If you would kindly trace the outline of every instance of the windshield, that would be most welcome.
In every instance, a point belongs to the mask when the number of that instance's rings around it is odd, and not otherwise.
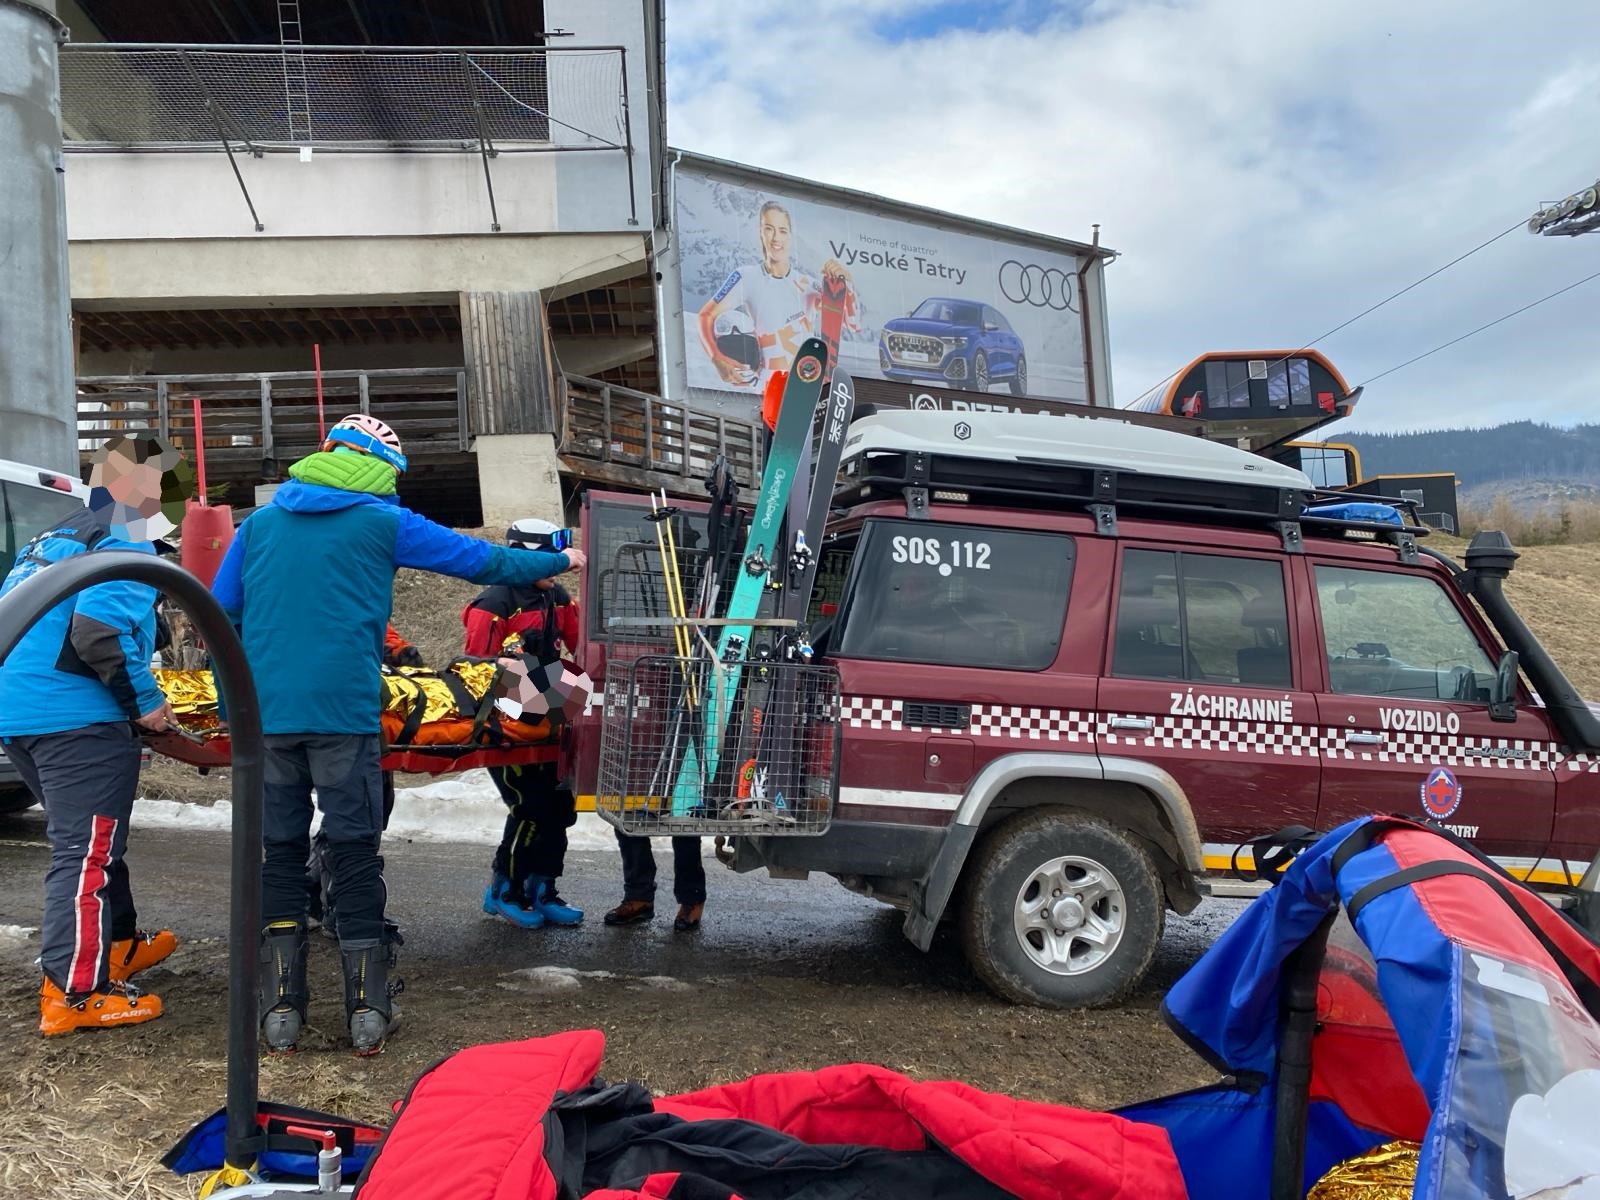
[[[940,299],[930,299],[923,301],[911,315],[915,318],[955,325],[974,326],[979,324],[978,305]]]

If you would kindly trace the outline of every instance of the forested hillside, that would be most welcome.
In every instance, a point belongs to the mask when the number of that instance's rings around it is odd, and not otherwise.
[[[1365,476],[1453,471],[1465,489],[1502,480],[1542,479],[1600,480],[1600,423],[1565,428],[1524,421],[1489,428],[1449,429],[1401,433],[1329,433],[1331,440],[1347,442],[1358,447]]]

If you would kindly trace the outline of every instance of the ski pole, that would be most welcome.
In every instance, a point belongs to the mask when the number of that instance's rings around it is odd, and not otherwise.
[[[661,508],[671,566],[671,576],[669,585],[675,593],[679,619],[687,621],[688,615],[673,522],[678,510],[668,505],[666,491],[663,487],[661,494]],[[690,709],[698,706],[698,678],[692,661],[696,653],[693,633],[689,626],[681,626],[685,659],[691,660],[685,667],[689,688]]]
[[[673,620],[674,643],[679,657],[679,667],[688,695],[690,709],[696,706],[688,661],[690,648],[687,628],[679,622],[683,616],[678,603],[678,597],[673,585],[673,567],[662,528],[662,512],[658,506],[655,492],[650,492],[652,520],[654,524],[662,566],[662,571],[666,589],[669,615]]]

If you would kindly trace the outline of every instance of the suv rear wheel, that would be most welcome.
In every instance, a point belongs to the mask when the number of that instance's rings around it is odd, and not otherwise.
[[[1080,1007],[1115,1003],[1124,997],[1144,978],[1162,936],[1165,912],[1159,877],[1148,852],[1134,839],[1102,819],[1068,809],[1047,808],[1028,811],[1006,820],[989,834],[970,863],[961,918],[963,949],[975,973],[994,992],[1014,1002],[1057,1007]]]

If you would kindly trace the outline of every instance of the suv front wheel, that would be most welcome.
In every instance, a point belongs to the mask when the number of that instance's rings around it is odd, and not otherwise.
[[[1081,1007],[1117,1003],[1144,978],[1163,933],[1165,911],[1159,877],[1150,856],[1140,843],[1104,820],[1067,808],[1030,809],[1003,822],[986,837],[969,866],[961,917],[963,948],[975,973],[994,992],[1014,1002],[1055,1007]]]

